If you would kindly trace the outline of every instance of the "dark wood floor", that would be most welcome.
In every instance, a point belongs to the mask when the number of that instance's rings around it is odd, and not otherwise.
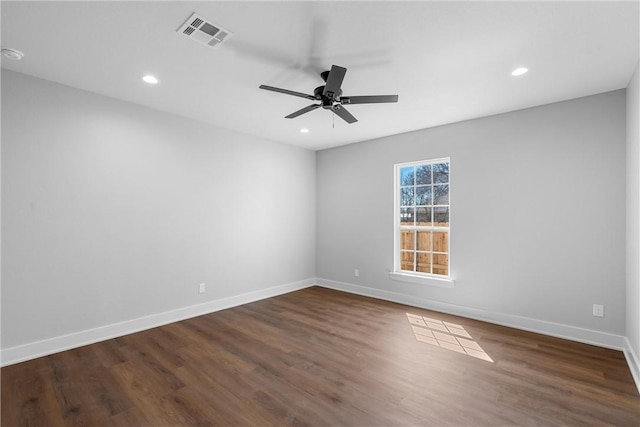
[[[640,425],[640,398],[621,352],[585,345],[429,311],[318,288],[308,289],[3,368],[2,374],[2,426],[91,426],[326,425],[337,426],[458,425],[481,426],[510,425]]]

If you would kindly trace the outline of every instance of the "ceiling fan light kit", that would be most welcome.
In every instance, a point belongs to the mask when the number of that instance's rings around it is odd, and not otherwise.
[[[314,110],[320,107],[331,111],[350,124],[357,122],[357,120],[343,105],[363,104],[370,103],[393,103],[398,102],[398,95],[388,95],[354,96],[348,97],[342,96],[342,90],[341,88],[347,69],[341,66],[333,65],[330,71],[325,71],[320,74],[321,78],[325,81],[325,85],[315,88],[313,95],[265,85],[260,85],[259,88],[262,89],[304,98],[315,101],[319,101],[319,104],[311,104],[284,117],[291,119]]]

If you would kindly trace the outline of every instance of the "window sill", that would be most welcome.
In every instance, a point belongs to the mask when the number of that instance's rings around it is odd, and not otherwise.
[[[406,273],[394,272],[390,272],[389,275],[392,280],[424,285],[427,285],[445,288],[454,288],[455,284],[454,280],[450,278],[443,278],[429,277],[425,276]]]

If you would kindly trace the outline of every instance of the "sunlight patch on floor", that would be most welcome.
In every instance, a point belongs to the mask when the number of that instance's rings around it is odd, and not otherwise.
[[[460,325],[435,319],[408,313],[406,313],[407,317],[417,341],[429,344],[464,354],[493,363],[493,361],[484,351],[477,342],[475,342],[469,333]]]

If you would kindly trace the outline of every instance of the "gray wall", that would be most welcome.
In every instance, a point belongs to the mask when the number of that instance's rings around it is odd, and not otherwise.
[[[318,237],[317,272],[319,278],[450,304],[623,335],[625,327],[625,100],[624,90],[608,93],[321,151],[317,154],[317,175]],[[441,157],[451,157],[451,205],[451,274],[457,283],[450,289],[392,281],[387,274],[393,264],[393,164]],[[594,318],[592,314],[593,303],[605,304],[605,318]],[[354,277],[354,268],[359,268],[360,276]]]
[[[315,153],[229,131],[42,80],[2,70],[2,347],[9,347],[314,277],[315,273]],[[198,294],[198,283],[207,283],[207,293]]]
[[[627,258],[626,262],[627,270],[626,319],[626,335],[637,359],[640,355],[640,199],[640,111],[639,107],[640,89],[640,74],[638,65],[627,89],[627,183]],[[635,369],[639,370],[640,366],[636,365]],[[635,378],[639,381],[640,377]]]
[[[432,300],[623,335],[625,331],[637,355],[640,341],[637,220],[638,191],[627,187],[627,229],[636,226],[636,240],[627,239],[627,264],[625,292],[625,211],[625,181],[638,184],[638,156],[625,159],[625,92],[619,91],[395,136],[315,153],[247,136],[64,86],[2,70],[2,349],[306,279],[314,276]],[[393,261],[393,163],[451,156],[452,184],[452,272],[457,284],[449,289],[391,281],[387,275]],[[627,99],[627,151],[638,153],[637,96]],[[592,303],[605,304],[605,319],[591,316]],[[208,283],[205,295],[196,293],[199,282]]]

